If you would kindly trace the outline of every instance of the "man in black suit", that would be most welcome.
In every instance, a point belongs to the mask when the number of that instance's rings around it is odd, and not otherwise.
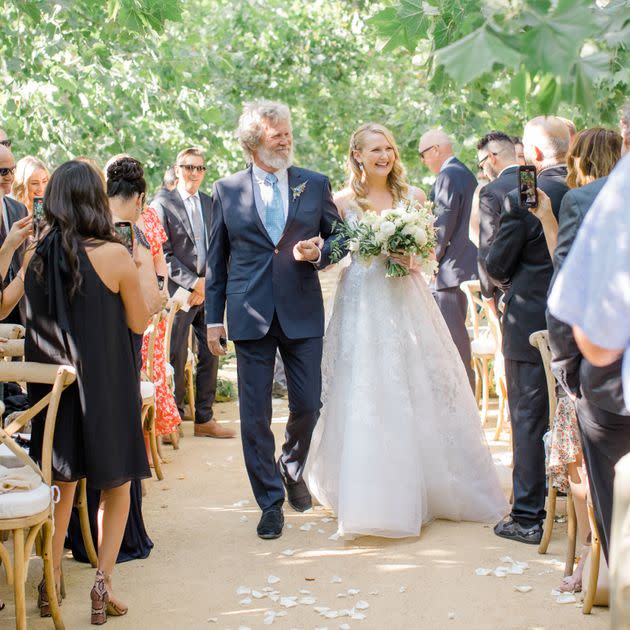
[[[630,412],[625,405],[623,398],[621,364],[621,358],[604,367],[596,367],[583,356],[577,345],[570,326],[556,318],[548,311],[547,319],[552,357],[552,368],[556,377],[562,386],[575,401],[590,489],[604,553],[608,560],[612,518],[614,466],[621,457],[630,451]],[[561,204],[558,222],[558,239],[553,259],[555,274],[559,271],[575,239],[582,222],[608,178],[604,177],[580,188],[573,189],[566,194]]]
[[[516,148],[511,138],[502,132],[493,131],[481,138],[477,145],[478,165],[491,182],[479,190],[479,227],[478,272],[483,298],[491,302],[495,309],[502,293],[489,277],[486,268],[486,258],[498,228],[500,215],[507,194],[518,186],[518,166],[516,154]]]
[[[0,144],[0,201],[1,219],[0,230],[0,246],[3,244],[14,223],[28,215],[28,211],[24,205],[8,196],[14,180],[16,164],[11,151],[5,144]],[[6,287],[17,275],[21,267],[26,245],[22,244],[16,251],[12,259],[7,275],[2,281],[2,288]],[[24,318],[20,308],[21,301],[7,317],[4,321],[9,323],[24,324]],[[1,129],[0,142],[10,142]]]
[[[509,409],[511,414],[514,464],[513,471],[514,502],[510,516],[496,525],[494,532],[499,536],[531,544],[539,544],[542,534],[542,525],[545,515],[545,470],[543,436],[548,427],[549,402],[544,367],[538,350],[529,344],[529,335],[546,327],[545,315],[547,294],[553,271],[553,267],[540,221],[526,208],[520,206],[518,189],[507,194],[498,230],[486,258],[486,267],[491,280],[506,292],[502,326]],[[568,127],[556,117],[537,117],[526,124],[523,139],[525,157],[528,163],[535,165],[538,176],[538,187],[549,196],[554,214],[557,218],[561,201],[568,188],[565,181],[566,176],[565,155],[569,145]]]
[[[152,207],[154,207],[155,203],[160,201],[160,199],[177,188],[178,180],[174,166],[168,166],[163,177],[162,186],[157,191],[151,203]]]
[[[468,237],[472,201],[477,182],[471,171],[453,155],[452,140],[442,130],[430,130],[421,137],[419,145],[419,155],[429,170],[437,176],[428,198],[435,203],[436,224],[438,241],[436,249],[436,255],[439,266],[434,289],[434,295],[464,364],[470,383],[474,387],[474,378],[471,362],[470,340],[466,326],[467,302],[465,295],[459,288],[460,283],[477,277],[477,249]]]
[[[199,149],[191,148],[179,152],[176,162],[177,187],[154,201],[153,206],[159,214],[168,238],[163,247],[169,271],[169,291],[171,296],[180,286],[191,292],[188,301],[190,308],[187,312],[180,310],[175,317],[171,339],[171,362],[174,369],[175,397],[179,412],[183,417],[185,386],[184,371],[188,349],[187,342],[191,324],[197,340],[197,361],[194,435],[201,437],[229,438],[235,435],[233,431],[219,425],[213,417],[212,406],[215,398],[218,367],[218,358],[211,354],[206,343],[206,333],[204,303],[205,295],[205,274],[208,238],[211,214],[211,198],[199,190],[205,174],[205,162],[203,154]]]

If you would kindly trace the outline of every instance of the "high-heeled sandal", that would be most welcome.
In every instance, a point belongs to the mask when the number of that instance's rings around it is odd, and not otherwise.
[[[46,582],[44,577],[38,585],[38,598],[37,603],[40,613],[40,617],[52,617],[48,595],[46,588]],[[62,601],[62,596],[58,589],[57,594],[58,605],[61,605]]]
[[[102,625],[106,623],[107,619],[107,611],[109,599],[109,595],[106,588],[105,581],[105,576],[101,570],[97,570],[95,580],[95,582],[90,594],[92,604],[91,605],[91,625]]]

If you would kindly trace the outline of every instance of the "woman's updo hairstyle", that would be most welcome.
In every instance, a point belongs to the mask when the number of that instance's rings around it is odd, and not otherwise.
[[[106,168],[107,192],[108,197],[122,196],[126,200],[137,194],[144,194],[146,191],[146,182],[144,178],[144,173],[142,165],[138,160],[129,156],[119,156],[110,161]]]

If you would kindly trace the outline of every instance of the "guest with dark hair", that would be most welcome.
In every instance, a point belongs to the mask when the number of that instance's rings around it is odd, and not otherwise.
[[[515,148],[516,161],[518,165],[526,165],[524,154],[523,142],[520,136],[511,136],[510,138]]]
[[[135,364],[135,351],[130,332],[142,333],[150,314],[142,289],[155,280],[150,254],[141,247],[134,247],[133,257],[116,236],[107,198],[98,174],[90,165],[70,160],[52,174],[44,199],[45,226],[35,249],[27,254],[25,286],[27,317],[25,356],[27,361],[70,364],[77,369],[77,382],[62,393],[53,445],[53,477],[61,496],[55,507],[55,531],[53,541],[53,561],[58,594],[64,543],[77,481],[86,476],[93,487],[100,490],[102,518],[99,529],[98,569],[91,593],[91,620],[93,624],[104,624],[108,616],[124,615],[128,608],[113,596],[112,575],[129,512],[130,481],[150,477],[140,422],[141,397]],[[39,416],[32,424],[31,456],[41,458],[44,422]],[[51,612],[43,580],[39,590],[40,615],[45,616]],[[28,390],[32,401],[39,400],[50,388],[44,385],[31,385]]]

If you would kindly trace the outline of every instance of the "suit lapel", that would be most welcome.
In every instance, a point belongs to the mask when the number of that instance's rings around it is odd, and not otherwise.
[[[300,173],[294,168],[292,167],[288,169],[288,213],[282,238],[284,237],[296,215],[301,198],[305,191],[305,186],[300,194],[294,194],[294,191],[301,185],[306,183],[306,181]]]
[[[243,207],[248,218],[253,222],[272,245],[273,243],[266,229],[257,209],[256,204],[254,190],[254,186],[257,185],[254,180],[253,168],[250,166],[246,172],[247,181],[243,191],[242,200]]]
[[[173,201],[175,208],[176,212],[186,231],[190,239],[195,243],[194,232],[193,234],[192,226],[189,219],[184,202],[181,197],[177,189],[172,192],[173,197]]]

